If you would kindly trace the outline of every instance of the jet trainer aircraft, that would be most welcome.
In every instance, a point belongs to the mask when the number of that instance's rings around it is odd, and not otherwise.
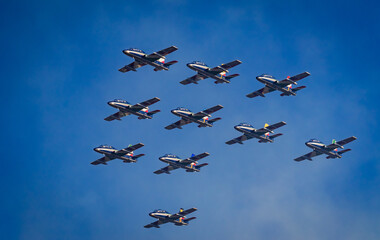
[[[213,107],[196,113],[191,112],[190,110],[185,108],[179,107],[170,111],[175,115],[181,117],[181,120],[178,121],[172,124],[165,127],[165,129],[171,130],[172,129],[177,128],[182,129],[182,126],[188,124],[192,122],[199,124],[198,127],[212,127],[214,122],[215,122],[221,119],[222,118],[216,118],[209,120],[210,114],[215,112],[223,108],[223,106],[219,105],[217,105]]]
[[[124,160],[122,161],[126,163],[137,162],[138,158],[143,156],[146,154],[141,154],[134,156],[133,150],[134,151],[144,146],[144,144],[140,143],[139,143],[135,145],[130,145],[126,148],[120,150],[116,150],[114,147],[106,145],[101,145],[93,150],[97,152],[105,155],[101,158],[91,163],[91,164],[95,165],[102,164],[107,165],[107,162],[115,159],[119,159]]]
[[[269,136],[269,133],[274,133],[273,130],[283,126],[287,124],[286,123],[282,121],[272,125],[266,124],[265,124],[263,128],[259,129],[255,129],[252,125],[246,123],[242,123],[234,127],[236,130],[243,133],[243,135],[239,137],[233,139],[226,142],[226,144],[231,145],[236,143],[243,144],[243,141],[245,141],[252,138],[257,138],[259,139],[258,143],[274,142],[274,138],[284,135],[280,133]]]
[[[191,69],[197,72],[197,74],[180,82],[181,84],[186,85],[191,83],[198,84],[198,81],[208,78],[212,78],[216,80],[215,82],[216,84],[221,83],[230,83],[230,79],[231,79],[240,75],[238,74],[234,74],[227,76],[226,75],[229,71],[227,70],[238,65],[242,63],[240,60],[236,60],[226,64],[222,64],[216,67],[212,68],[209,67],[204,63],[197,61],[191,62],[193,63],[188,63],[187,66]]]
[[[112,101],[109,101],[108,104],[109,105],[120,110],[119,111],[105,118],[104,120],[109,121],[117,120],[121,120],[121,116],[122,117],[132,114],[138,116],[138,119],[152,119],[153,115],[161,111],[159,110],[155,110],[151,112],[148,112],[149,108],[147,107],[149,106],[159,101],[160,101],[160,99],[156,97],[149,100],[133,105],[128,102],[124,100],[116,99]]]
[[[153,217],[158,219],[158,220],[143,227],[145,228],[149,228],[153,227],[160,228],[159,225],[164,224],[169,222],[173,223],[177,226],[179,226],[188,225],[189,221],[196,219],[196,217],[192,217],[187,219],[186,216],[187,215],[197,210],[197,208],[192,208],[185,210],[184,211],[182,207],[179,212],[175,214],[171,214],[164,210],[159,209],[149,213],[149,216]]]
[[[302,86],[292,89],[292,84],[297,85],[297,81],[298,81],[310,75],[311,74],[307,72],[303,72],[303,73],[296,75],[292,77],[288,77],[285,79],[280,81],[276,80],[273,76],[265,74],[256,77],[257,80],[266,85],[265,86],[265,87],[261,89],[246,95],[247,97],[252,98],[259,96],[265,97],[264,94],[277,90],[281,92],[280,96],[296,96],[296,92],[304,88],[306,88],[306,86]]]
[[[198,163],[197,161],[210,155],[206,152],[203,153],[198,155],[193,154],[190,158],[184,159],[183,160],[177,156],[172,154],[166,154],[158,159],[162,161],[169,164],[170,165],[154,172],[156,174],[160,174],[165,173],[170,174],[170,171],[180,168],[182,168],[186,169],[186,172],[200,172],[200,168],[205,166],[209,164],[207,163],[197,165]]]
[[[351,150],[352,149],[347,149],[339,151],[338,152],[338,148],[344,149],[343,145],[344,145],[353,141],[357,139],[357,138],[353,136],[337,142],[333,139],[332,144],[328,145],[323,144],[322,142],[316,139],[312,139],[305,143],[305,145],[313,149],[313,151],[295,159],[294,160],[299,162],[300,161],[307,160],[305,159],[312,161],[312,157],[319,156],[317,155],[325,154],[327,155],[326,159],[334,158],[332,159],[338,158],[342,158],[342,154]]]
[[[178,48],[174,46],[170,47],[162,50],[148,55],[140,49],[132,48],[124,50],[123,51],[124,54],[135,59],[135,61],[119,69],[119,71],[124,73],[130,71],[136,71],[136,69],[148,64],[154,67],[154,71],[165,70],[169,70],[169,67],[173,64],[177,63],[179,61],[173,61],[166,63],[165,62],[166,57],[165,56],[177,50]]]

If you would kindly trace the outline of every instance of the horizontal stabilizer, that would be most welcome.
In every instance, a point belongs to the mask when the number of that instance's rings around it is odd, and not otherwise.
[[[229,80],[235,77],[239,76],[239,74],[234,74],[224,77],[228,80]]]
[[[140,154],[130,157],[135,160],[136,160],[141,157],[146,155],[144,154]]]
[[[221,118],[219,117],[217,118],[215,118],[207,121],[211,124],[212,124],[217,121],[221,120]]]
[[[169,67],[174,64],[178,62],[179,61],[171,61],[169,62],[168,62],[164,64],[163,65],[168,68]]]
[[[271,139],[273,139],[282,135],[284,134],[280,133],[277,133],[279,134],[275,134],[271,136],[268,137]]]
[[[159,110],[155,110],[151,112],[146,113],[149,115],[150,116],[151,116],[161,111]]]
[[[200,164],[195,167],[199,169],[200,168],[208,165],[208,163],[202,163],[204,164]]]
[[[183,221],[187,223],[188,222],[192,220],[196,219],[196,217],[192,217],[184,220]]]

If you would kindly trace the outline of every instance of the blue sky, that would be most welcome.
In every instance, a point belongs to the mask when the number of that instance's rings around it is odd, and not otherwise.
[[[112,2],[90,1],[32,2],[6,2],[1,9],[2,80],[1,97],[4,103],[2,145],[3,161],[0,235],[7,239],[183,239],[233,239],[378,239],[380,234],[379,119],[379,13],[379,4],[374,1],[291,1],[280,3],[276,1],[217,1],[213,2],[189,1]],[[132,60],[121,53],[124,48],[136,47],[148,52],[159,50],[175,44],[179,49],[167,59],[180,61],[167,72],[154,72],[149,66],[123,75],[116,70]],[[268,94],[266,98],[247,99],[245,95],[263,86],[254,78],[261,73],[269,73],[281,79],[308,70],[312,75],[301,83],[308,86],[295,97],[280,97],[278,93]],[[209,78],[198,85],[183,86],[178,82],[194,74],[185,64],[194,60],[201,60],[212,66],[239,58],[243,63],[231,71],[241,75],[229,84],[215,85]],[[319,156],[312,162],[295,163],[292,159],[310,150],[303,143],[313,137],[328,143],[333,139],[342,139],[353,135],[359,138],[348,147],[354,149],[341,159],[331,161]],[[232,127],[241,122],[248,122],[256,127],[284,120],[289,124],[280,130],[285,134],[272,144],[259,144],[254,139],[242,145],[227,146],[224,142],[239,135]],[[151,120],[140,120],[129,116],[118,122],[107,122],[102,119],[115,111],[105,103],[117,97],[135,103],[157,96],[162,100],[153,107],[162,111]],[[194,125],[185,126],[183,130],[166,131],[163,127],[179,119],[170,113],[171,109],[181,106],[198,111],[218,104],[226,107],[214,115],[224,118],[212,128],[198,128]],[[153,175],[153,171],[166,165],[157,159],[167,152],[185,157],[205,151],[209,152],[208,164],[201,173],[191,174],[179,170],[170,175]],[[146,154],[136,165],[115,161],[106,166],[91,166],[90,162],[101,156],[91,149],[105,143],[120,148],[142,141],[146,146],[138,151]],[[143,229],[144,225],[154,220],[146,214],[158,207],[173,212],[181,208],[197,207],[196,218],[187,228],[167,224],[160,229]]]

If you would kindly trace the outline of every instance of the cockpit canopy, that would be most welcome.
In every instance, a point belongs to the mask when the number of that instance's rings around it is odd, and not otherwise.
[[[237,126],[250,127],[254,127],[250,124],[246,123],[241,123]]]
[[[190,111],[189,109],[183,107],[179,107],[174,110]]]
[[[129,104],[130,103],[126,101],[121,99],[115,99],[114,102],[125,103]]]
[[[153,211],[156,213],[169,213],[166,211],[161,209],[157,209]]]
[[[267,74],[263,74],[258,77],[263,77],[275,79],[276,78],[271,75]]]
[[[208,67],[205,63],[198,61],[194,61],[192,62],[191,63],[191,64],[195,64]]]
[[[133,51],[142,53],[146,53],[145,52],[139,49],[135,48],[130,48],[126,50]]]
[[[310,139],[309,142],[316,142],[320,143],[320,141],[316,139]]]
[[[176,158],[180,158],[179,157],[173,154],[172,154],[168,153],[170,154],[165,154],[164,157]]]
[[[116,149],[114,147],[107,145],[100,145],[99,148],[103,148],[112,149]]]

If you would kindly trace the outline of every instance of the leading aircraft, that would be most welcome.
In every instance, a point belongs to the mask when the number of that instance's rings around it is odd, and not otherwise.
[[[285,125],[286,125],[286,123],[282,121],[272,125],[266,124],[265,124],[263,128],[259,129],[255,129],[252,125],[246,123],[242,123],[234,127],[236,130],[243,133],[243,135],[239,137],[233,139],[226,142],[226,144],[231,145],[236,143],[243,144],[243,141],[245,141],[252,138],[257,138],[259,139],[258,143],[274,142],[274,138],[284,135],[280,133],[269,136],[270,133],[274,133],[273,130],[274,130]]]
[[[137,162],[137,158],[144,156],[145,154],[134,155],[134,151],[144,146],[144,144],[140,143],[139,143],[135,145],[130,145],[126,148],[120,150],[116,150],[114,147],[106,145],[101,145],[98,147],[94,148],[94,152],[95,151],[104,155],[105,156],[101,158],[91,163],[91,164],[95,165],[102,164],[107,165],[107,162],[115,159],[119,159],[124,160],[122,161],[126,163]]]
[[[230,83],[230,79],[231,79],[240,75],[238,74],[234,74],[227,76],[226,75],[229,71],[227,70],[238,65],[242,63],[240,60],[235,60],[231,62],[226,64],[222,64],[216,67],[212,68],[208,67],[205,63],[197,61],[191,62],[193,63],[188,63],[187,66],[191,69],[197,72],[197,74],[180,82],[181,84],[186,85],[191,83],[198,84],[198,81],[205,79],[210,77],[214,79],[216,84],[221,83]]]
[[[149,100],[133,105],[126,101],[125,100],[117,99],[108,102],[108,106],[109,105],[120,110],[117,112],[105,118],[104,120],[109,121],[117,120],[121,120],[121,116],[122,117],[132,114],[138,116],[138,119],[152,119],[153,115],[159,112],[160,112],[160,110],[156,110],[149,112],[148,113],[149,108],[147,107],[161,100],[160,99],[156,97]]]
[[[265,97],[265,95],[264,94],[277,90],[281,92],[280,96],[296,96],[296,92],[302,89],[306,88],[306,86],[302,86],[294,88],[292,88],[292,84],[297,85],[297,81],[298,81],[310,75],[311,74],[307,72],[303,72],[303,73],[290,77],[289,76],[285,79],[280,81],[276,80],[273,76],[265,74],[256,77],[257,80],[266,85],[265,86],[265,87],[261,89],[246,95],[249,98],[253,98],[257,96]]]
[[[203,153],[198,155],[194,155],[194,153],[190,158],[184,159],[182,159],[175,155],[171,154],[166,154],[158,159],[162,161],[169,164],[168,166],[154,172],[156,174],[161,174],[163,173],[170,174],[170,171],[180,168],[186,169],[186,172],[200,172],[200,168],[205,166],[209,163],[205,163],[198,165],[197,166],[198,162],[197,161],[210,155],[209,153],[205,152]]]
[[[165,70],[169,70],[169,67],[173,64],[177,63],[179,61],[173,61],[166,63],[165,62],[166,57],[165,56],[177,50],[178,48],[174,46],[172,46],[154,53],[148,55],[143,51],[139,49],[133,48],[123,50],[123,53],[130,57],[134,58],[136,60],[135,61],[119,69],[119,71],[124,73],[130,71],[136,71],[136,69],[148,64],[154,67],[154,71]]]
[[[170,130],[176,128],[182,129],[182,126],[188,124],[192,122],[199,124],[198,127],[212,127],[214,122],[215,122],[221,119],[222,118],[218,118],[210,119],[209,121],[210,114],[215,112],[223,108],[223,106],[219,105],[214,106],[214,107],[195,113],[192,112],[188,109],[181,107],[176,108],[171,111],[174,115],[181,117],[181,120],[178,121],[172,124],[165,127],[165,129]]]
[[[335,139],[332,142],[332,144],[326,145],[324,144],[320,141],[316,139],[312,139],[306,142],[305,145],[313,149],[313,151],[295,159],[294,160],[299,162],[300,161],[307,160],[305,159],[312,161],[312,157],[319,156],[317,155],[325,154],[327,155],[326,159],[334,158],[332,159],[338,158],[342,158],[342,154],[351,150],[352,149],[347,149],[339,151],[338,152],[338,148],[344,149],[343,145],[344,145],[353,141],[357,139],[356,137],[352,136],[350,137],[340,141],[336,142]]]
[[[177,226],[181,226],[188,225],[189,221],[196,219],[196,217],[186,218],[186,214],[187,215],[193,212],[197,211],[197,208],[192,208],[185,210],[182,207],[179,212],[174,214],[171,214],[164,210],[159,209],[149,213],[149,216],[153,217],[158,219],[158,220],[154,222],[144,226],[144,228],[152,228],[150,227],[160,228],[159,225],[164,224],[169,222],[173,223]]]

